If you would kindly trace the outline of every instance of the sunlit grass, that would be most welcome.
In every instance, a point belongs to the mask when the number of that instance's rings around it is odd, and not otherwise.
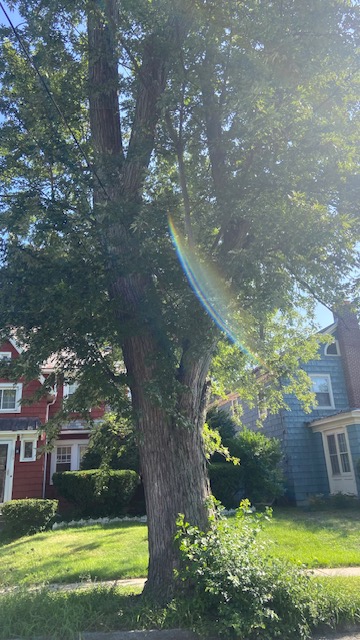
[[[0,546],[0,585],[15,585],[66,582],[70,583],[88,579],[100,581],[120,578],[145,577],[147,570],[147,528],[145,524],[131,523],[109,525],[95,525],[84,528],[72,528],[46,532],[22,538]]]
[[[149,603],[138,597],[139,588],[111,588],[97,587],[81,591],[66,592],[52,591],[47,588],[31,592],[24,587],[14,593],[0,595],[0,640],[15,638],[32,639],[36,637],[47,637],[53,640],[78,640],[82,632],[97,631],[107,632],[117,630],[169,628],[191,628],[193,622],[190,605],[172,603],[169,607],[163,608],[149,607]],[[323,586],[322,610],[325,618],[333,627],[341,628],[341,625],[360,624],[360,578],[340,578],[317,579]]]
[[[265,541],[269,552],[277,557],[286,559],[296,563],[304,564],[308,567],[323,567],[360,566],[360,511],[346,510],[310,512],[297,509],[275,509],[273,517],[259,536],[261,540]]]
[[[47,532],[20,539],[0,545],[0,586],[25,585],[60,582],[76,582],[86,579],[99,581],[136,577],[146,577],[148,558],[146,525],[139,523],[123,523],[110,525],[95,525],[83,528],[73,528]],[[259,535],[266,544],[267,551],[277,557],[310,567],[360,566],[360,513],[356,511],[308,512],[292,509],[275,509],[273,518]]]

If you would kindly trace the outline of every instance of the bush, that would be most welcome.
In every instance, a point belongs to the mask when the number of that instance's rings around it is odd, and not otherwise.
[[[241,467],[243,471],[243,479],[244,493],[245,497],[250,499],[254,504],[263,503],[270,504],[284,493],[284,487],[283,474],[280,465],[282,457],[281,444],[279,440],[275,438],[268,438],[264,434],[247,429],[243,429],[227,444],[231,455],[239,458]]]
[[[104,416],[104,420],[93,428],[90,435],[89,446],[81,462],[81,470],[87,470],[101,468],[119,469],[126,470],[131,469],[139,471],[139,456],[133,422],[129,417],[109,413]]]
[[[232,440],[238,430],[239,426],[238,422],[233,418],[231,414],[228,410],[220,409],[215,407],[209,410],[206,417],[206,421],[210,428],[218,431],[221,437],[222,441],[225,446],[228,446],[228,442]]]
[[[214,463],[209,465],[209,476],[212,494],[219,501],[228,509],[239,507],[240,500],[245,496],[244,483],[244,468],[240,465],[234,465],[228,461],[224,463]]]
[[[76,505],[79,516],[97,517],[112,516],[117,516],[125,514],[129,503],[140,481],[137,473],[132,470],[108,470],[95,469],[89,470],[58,473],[53,474],[53,482],[60,495]]]
[[[292,565],[267,556],[256,537],[259,527],[251,518],[257,518],[261,525],[261,516],[245,516],[243,511],[248,511],[249,503],[237,512],[236,528],[224,519],[213,520],[209,532],[203,532],[185,522],[183,517],[179,517],[177,539],[180,551],[180,567],[178,573],[180,597],[186,602],[191,596],[191,612],[197,631],[204,635],[253,640],[273,638],[291,639],[295,638],[308,638],[312,629],[322,616],[323,599],[320,585]]]
[[[265,503],[270,504],[284,493],[284,481],[281,466],[282,453],[280,440],[273,438],[269,438],[262,433],[243,428],[239,431],[238,423],[234,420],[228,412],[221,410],[212,410],[208,413],[207,420],[210,427],[218,431],[224,445],[228,448],[230,456],[240,459],[241,475],[240,485],[243,489],[242,495],[249,499],[254,503]],[[211,463],[219,463],[224,461],[218,453],[211,458]],[[215,497],[228,506],[214,489]],[[221,497],[224,493],[220,486]],[[238,503],[230,506],[238,506]]]
[[[2,513],[4,520],[4,531],[6,535],[14,536],[18,536],[34,534],[47,528],[51,525],[55,516],[58,506],[58,500],[36,499],[22,499],[20,500],[12,500],[5,503],[2,507]]]
[[[326,495],[322,494],[317,494],[309,496],[308,502],[308,506],[309,510],[334,509],[353,509],[357,510],[360,509],[360,499],[356,496],[345,494],[339,492],[335,494]]]

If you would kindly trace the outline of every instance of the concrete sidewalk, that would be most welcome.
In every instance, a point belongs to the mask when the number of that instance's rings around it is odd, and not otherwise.
[[[61,591],[82,590],[97,587],[104,587],[108,588],[117,587],[143,587],[147,578],[130,578],[128,579],[123,579],[104,581],[94,581],[88,580],[75,583],[64,584],[62,583],[46,584],[47,589],[55,591]],[[346,576],[352,577],[350,576],[360,577],[360,567],[339,567],[337,568],[322,568],[305,570],[310,574],[318,577]],[[16,587],[6,587],[1,589],[0,590],[0,594],[19,589]],[[42,585],[31,587],[32,590],[40,589],[44,586]]]
[[[199,636],[189,631],[177,629],[172,630],[135,631],[120,632],[102,633],[91,632],[81,634],[80,640],[199,640]],[[313,636],[313,640],[360,640],[360,628],[353,632],[339,633],[328,632],[324,635]],[[215,638],[208,638],[205,640],[218,640]]]

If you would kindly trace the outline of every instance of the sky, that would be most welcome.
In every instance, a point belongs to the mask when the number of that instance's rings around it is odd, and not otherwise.
[[[333,323],[333,316],[331,312],[325,307],[319,303],[316,306],[316,320],[320,327],[323,328]],[[19,15],[17,11],[10,11],[6,3],[1,0],[4,7],[13,22],[14,26],[17,26],[22,20]],[[8,22],[3,12],[0,7],[0,25],[4,25],[8,26]]]

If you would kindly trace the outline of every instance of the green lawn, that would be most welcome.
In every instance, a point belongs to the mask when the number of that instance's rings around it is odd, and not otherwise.
[[[151,608],[139,598],[131,594],[139,593],[140,589],[108,588],[94,587],[84,591],[54,592],[46,588],[36,591],[21,589],[15,593],[0,595],[0,640],[16,637],[31,640],[36,637],[47,637],[53,640],[79,640],[83,631],[98,631],[107,632],[116,630],[169,628],[192,628],[193,621],[190,607],[179,607],[174,603],[165,608]],[[359,623],[360,601],[360,578],[326,578],[317,580],[322,583],[326,597],[323,610],[327,620],[338,629]]]
[[[269,543],[268,551],[278,557],[287,559],[293,562],[300,563],[312,568],[323,567],[360,566],[360,510],[342,510],[309,512],[298,509],[275,509],[272,519],[260,535],[260,539]]]
[[[19,539],[0,546],[0,585],[19,585],[64,582],[70,583],[89,578],[93,580],[106,580],[116,578],[145,577],[147,568],[147,528],[145,524],[131,523],[109,525],[95,525],[83,528],[70,528],[57,531],[50,531]]]
[[[145,577],[147,565],[147,526],[139,523],[124,523],[104,526],[96,525],[84,528],[72,528],[38,534],[0,545],[0,586],[24,585],[59,582],[75,582],[88,578],[98,581],[133,577]],[[259,536],[266,542],[267,550],[274,555],[311,567],[360,566],[360,513],[356,511],[307,512],[293,509],[275,510],[273,518]]]

